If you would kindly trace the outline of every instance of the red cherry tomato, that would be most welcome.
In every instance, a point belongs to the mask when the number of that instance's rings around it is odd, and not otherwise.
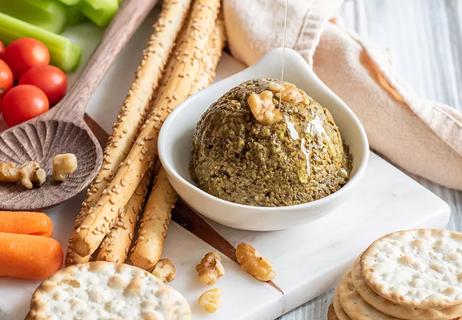
[[[5,47],[2,41],[0,41],[0,59],[4,53],[5,49]]]
[[[13,75],[11,70],[8,66],[4,61],[0,59],[0,97],[8,90],[13,86]]]
[[[48,65],[43,66],[36,66],[31,68],[22,75],[19,81],[19,84],[28,84],[33,85],[41,89],[46,95],[48,99],[51,106],[55,104],[65,95],[67,86],[67,78],[65,73],[58,68],[54,66]]]
[[[2,111],[4,119],[8,126],[12,126],[28,120],[48,111],[49,107],[49,103],[45,93],[37,87],[30,85],[18,85],[7,92],[4,96],[2,102]]]
[[[49,52],[46,46],[41,42],[32,38],[20,38],[10,43],[6,48],[2,58],[10,67],[16,80],[20,78],[20,76],[30,68],[34,66],[43,65],[48,65],[50,60]]]

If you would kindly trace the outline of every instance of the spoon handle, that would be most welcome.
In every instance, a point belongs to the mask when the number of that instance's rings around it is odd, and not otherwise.
[[[66,95],[59,104],[44,116],[44,118],[59,120],[69,119],[72,120],[82,120],[87,104],[93,93],[117,55],[126,44],[136,30],[157,2],[159,0],[124,0],[119,10],[106,30],[100,43],[97,47],[87,63],[78,79]]]

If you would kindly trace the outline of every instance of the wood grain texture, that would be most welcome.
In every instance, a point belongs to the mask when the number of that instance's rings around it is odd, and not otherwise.
[[[383,48],[389,48],[396,73],[420,94],[431,99],[442,102],[462,110],[462,52],[462,1],[458,0],[437,1],[433,0],[409,0],[405,1],[385,0],[346,0],[339,14],[341,22],[350,29]],[[445,200],[451,206],[451,216],[449,229],[462,231],[462,192],[442,187],[424,179],[415,177],[417,181]],[[278,320],[325,320],[333,291],[324,295],[283,316]]]
[[[119,52],[125,45],[158,0],[126,0],[106,31],[101,42],[89,60],[76,83],[61,101],[50,111],[36,118],[7,130],[0,135],[0,161],[10,161],[21,164],[26,161],[35,160],[50,174],[50,163],[54,155],[61,153],[73,153],[77,156],[79,163],[77,172],[63,183],[54,183],[48,176],[47,183],[38,188],[27,190],[15,185],[0,184],[0,208],[11,210],[34,210],[52,206],[70,198],[85,188],[95,176],[102,162],[102,152],[99,142],[84,121],[84,111],[91,96]]]

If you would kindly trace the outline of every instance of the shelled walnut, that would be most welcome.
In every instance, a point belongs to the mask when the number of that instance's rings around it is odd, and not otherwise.
[[[16,182],[19,180],[19,176],[18,167],[15,163],[11,162],[0,162],[0,181],[3,182]]]
[[[282,100],[287,101],[293,103],[299,103],[303,102],[307,104],[310,101],[306,93],[295,86],[294,84],[286,82],[282,83],[274,82],[269,83],[269,89],[274,93],[277,98],[281,98]]]
[[[175,266],[171,260],[166,258],[162,259],[160,259],[156,264],[152,272],[152,274],[160,279],[165,283],[166,283],[170,282],[174,280],[176,274],[176,270]]]
[[[27,189],[32,189],[35,183],[40,186],[46,181],[46,173],[44,169],[35,161],[29,161],[19,166],[14,163],[10,162],[0,162],[0,182],[17,182],[23,186]]]
[[[249,244],[244,243],[240,243],[236,249],[236,257],[238,262],[243,270],[251,275],[258,280],[263,281],[269,281],[273,279],[275,275],[271,263],[264,258],[260,256],[256,249]]]
[[[46,181],[46,173],[44,169],[40,167],[40,165],[35,161],[28,161],[19,167],[18,171],[20,182],[26,189],[32,189],[34,182],[40,186]]]
[[[221,259],[219,255],[213,252],[209,252],[203,257],[198,265],[196,265],[196,270],[198,274],[199,280],[202,283],[208,285],[212,285],[216,283],[218,279],[224,275],[224,268],[221,262]]]
[[[282,115],[280,111],[276,108],[273,99],[273,92],[266,90],[259,94],[253,93],[248,97],[247,102],[253,115],[257,121],[261,123],[266,125],[270,125],[278,122],[282,119]]]
[[[67,153],[65,154],[59,154],[54,157],[52,161],[52,176],[55,181],[63,181],[70,175],[76,171],[78,166],[77,159],[75,155],[71,153]]]
[[[215,289],[210,289],[206,291],[200,296],[198,300],[198,304],[208,313],[212,313],[216,312],[220,304],[221,294],[221,290],[218,288],[213,288]]]

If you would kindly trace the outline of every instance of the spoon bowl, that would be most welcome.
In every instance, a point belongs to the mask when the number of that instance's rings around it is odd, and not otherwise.
[[[32,160],[37,161],[47,173],[47,180],[42,186],[27,190],[21,186],[10,183],[0,183],[0,209],[7,210],[32,210],[46,208],[60,203],[76,195],[86,187],[96,175],[102,163],[103,153],[98,140],[84,121],[85,109],[91,96],[115,58],[147,15],[156,4],[157,0],[125,0],[118,12],[104,34],[102,40],[86,65],[79,78],[64,98],[52,109],[36,118],[9,129],[0,134],[0,161],[9,161],[19,164]],[[78,162],[78,170],[63,182],[54,182],[51,176],[51,165],[53,157],[61,153],[72,153],[76,155]]]
[[[1,209],[24,210],[49,207],[68,199],[84,189],[91,181],[97,173],[102,161],[102,150],[95,137],[91,131],[72,122],[50,120],[40,121],[15,127],[3,133],[0,137],[0,160],[18,163],[35,160],[44,168],[49,177],[51,173],[51,163],[54,155],[62,153],[74,153],[78,160],[78,170],[63,182],[58,183],[49,178],[41,187],[28,190],[16,184],[1,184],[0,189],[0,205]]]

